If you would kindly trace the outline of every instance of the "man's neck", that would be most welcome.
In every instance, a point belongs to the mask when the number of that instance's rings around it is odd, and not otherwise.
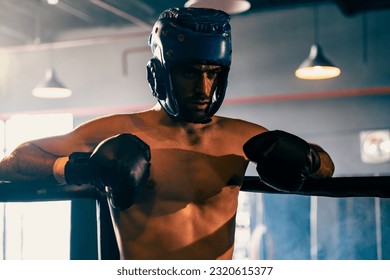
[[[164,126],[183,128],[183,129],[188,130],[194,131],[207,129],[209,126],[213,124],[213,120],[208,121],[203,123],[196,123],[190,122],[176,118],[172,117],[166,113],[164,109],[162,108],[160,104],[156,104],[153,108],[154,111],[159,115],[159,119],[160,119],[159,123]]]

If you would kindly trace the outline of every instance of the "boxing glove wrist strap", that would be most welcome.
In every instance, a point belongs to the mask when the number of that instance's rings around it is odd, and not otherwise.
[[[66,162],[64,170],[64,177],[67,184],[74,184],[78,185],[85,184],[89,184],[91,180],[91,176],[90,165],[89,160],[92,153],[84,152],[74,152],[69,156],[69,160]]]
[[[311,174],[313,174],[317,172],[320,169],[321,163],[320,155],[316,151],[312,149],[311,151],[312,163],[312,167]]]

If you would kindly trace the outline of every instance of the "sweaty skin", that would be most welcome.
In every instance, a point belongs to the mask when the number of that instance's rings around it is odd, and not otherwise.
[[[244,143],[253,136],[266,131],[263,126],[236,119],[214,116],[209,123],[191,123],[186,120],[203,119],[211,99],[211,93],[218,78],[218,66],[190,66],[187,70],[173,71],[173,84],[178,101],[179,107],[186,110],[185,120],[172,120],[158,104],[150,110],[138,113],[108,116],[93,120],[78,127],[68,134],[28,142],[21,145],[8,157],[0,162],[0,179],[14,181],[43,181],[49,184],[55,184],[52,172],[53,163],[59,157],[67,156],[73,152],[90,152],[104,139],[122,133],[131,133],[139,137],[151,147],[151,175],[137,202],[124,211],[110,209],[122,259],[231,259],[234,247],[235,221],[240,186],[243,180],[248,163],[242,148]],[[320,147],[315,146],[321,157],[321,167],[315,175],[319,177],[330,176],[333,172],[333,165],[328,155]]]

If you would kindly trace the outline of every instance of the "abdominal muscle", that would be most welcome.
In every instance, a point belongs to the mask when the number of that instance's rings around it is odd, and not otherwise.
[[[230,205],[224,205],[220,203],[219,207],[207,205],[199,205],[191,203],[184,206],[180,203],[177,203],[178,210],[172,213],[167,213],[160,215],[161,209],[157,212],[148,207],[136,205],[127,211],[119,213],[116,218],[117,224],[117,235],[119,239],[121,258],[126,259],[232,259],[235,227],[235,215],[236,207],[232,207],[234,203],[230,199]],[[164,207],[163,204],[177,204],[174,202],[164,202],[154,205],[155,208],[159,208]],[[232,193],[237,191],[234,189],[225,191]]]

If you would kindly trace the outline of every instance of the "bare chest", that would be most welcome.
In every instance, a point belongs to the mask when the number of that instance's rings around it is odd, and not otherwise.
[[[216,195],[221,193],[222,188],[229,187],[235,187],[241,185],[247,164],[243,158],[233,154],[219,155],[210,155],[195,151],[189,151],[177,149],[162,149],[158,150],[153,150],[152,169],[149,187],[158,195],[160,199],[181,200],[202,203]]]
[[[237,186],[241,184],[246,170],[247,163],[242,153],[242,144],[231,141],[227,138],[213,133],[200,135],[196,133],[189,133],[183,136],[155,138],[151,139],[149,143],[151,150],[151,172],[150,183],[162,198],[167,196],[176,199],[204,200],[220,192],[221,188],[229,186]]]
[[[130,258],[145,253],[144,246],[155,244],[153,251],[148,251],[148,255],[142,255],[141,258],[172,258],[177,259],[188,258],[220,258],[226,254],[230,257],[234,236],[234,220],[240,186],[244,178],[247,162],[242,154],[240,144],[214,138],[210,138],[205,142],[196,143],[163,137],[158,142],[143,136],[151,147],[151,172],[149,180],[139,201],[131,208],[122,214],[120,223],[123,234],[122,239],[127,246],[123,251],[127,252]]]

